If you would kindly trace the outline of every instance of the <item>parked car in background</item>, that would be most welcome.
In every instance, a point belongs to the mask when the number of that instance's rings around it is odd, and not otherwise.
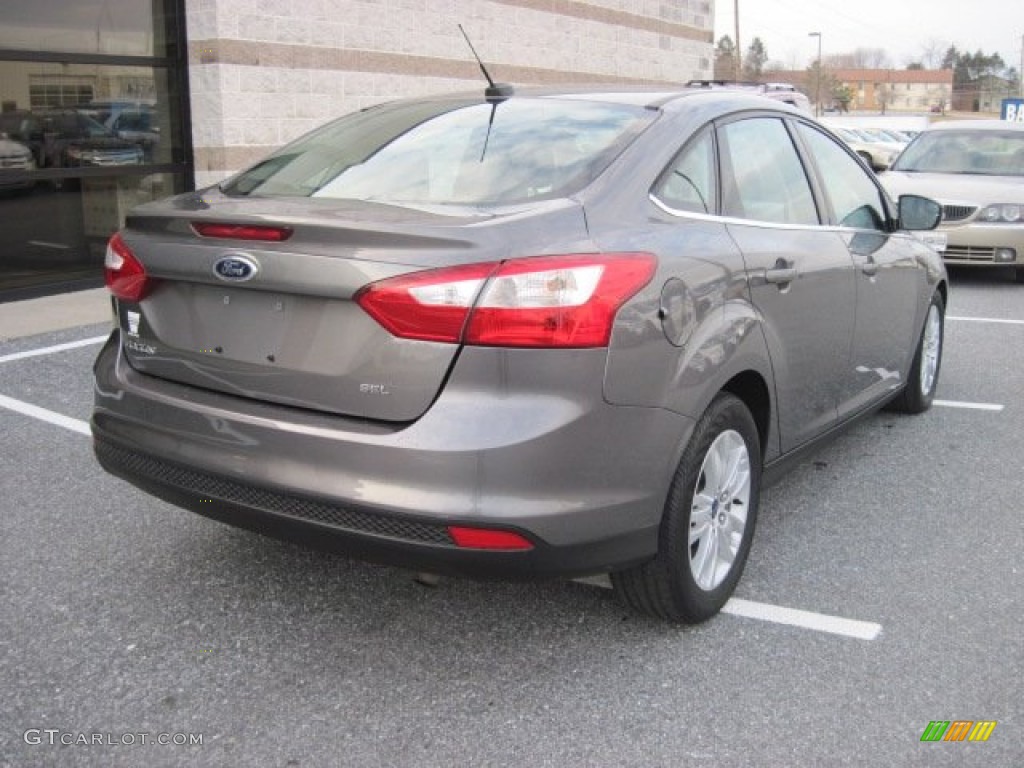
[[[761,83],[745,81],[713,80],[692,80],[687,83],[687,87],[698,88],[730,89],[757,93],[766,97],[789,105],[809,113],[811,110],[809,98],[792,85],[787,83]]]
[[[158,122],[158,113],[150,107],[120,110],[117,114],[109,116],[104,125],[111,133],[119,138],[133,143],[142,148],[146,162],[153,161],[154,153],[160,140],[160,128]]]
[[[0,190],[26,190],[34,187],[36,181],[29,179],[10,180],[13,172],[22,172],[35,170],[36,166],[35,159],[29,147],[7,138],[5,134],[0,133]]]
[[[533,578],[607,573],[626,604],[657,617],[692,622],[712,617],[733,594],[755,530],[762,481],[847,423],[884,405],[915,414],[930,408],[940,367],[947,282],[941,258],[907,229],[930,229],[939,221],[939,204],[916,196],[893,202],[854,154],[813,119],[763,96],[709,89],[644,90],[615,85],[606,90],[510,89],[393,102],[352,114],[307,135],[218,186],[137,207],[109,243],[104,273],[116,303],[116,326],[95,363],[94,449],[104,468],[161,498],[234,525],[421,571],[488,577]]]
[[[92,166],[114,166],[139,164],[143,162],[143,150],[136,143],[118,138],[106,128],[88,116],[72,109],[29,111],[17,111],[0,114],[0,130],[30,148],[39,167],[58,168]]]
[[[916,137],[888,173],[882,175],[881,181],[892,194],[925,194],[943,204],[943,220],[935,234],[944,239],[944,258],[948,264],[982,267],[1014,266],[1017,282],[1024,282],[1024,124],[999,120],[968,120],[937,123]]]
[[[901,149],[891,144],[872,141],[866,136],[852,128],[829,124],[829,128],[842,140],[875,171],[880,171],[888,168],[890,164],[900,153]]]

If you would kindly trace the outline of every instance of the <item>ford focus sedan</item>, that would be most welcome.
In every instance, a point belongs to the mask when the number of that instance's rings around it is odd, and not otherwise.
[[[393,102],[342,118],[294,142],[218,186],[138,207],[108,245],[105,278],[116,300],[116,327],[95,363],[94,447],[104,468],[167,501],[229,524],[362,558],[429,572],[488,578],[542,578],[607,573],[626,604],[672,621],[699,622],[717,613],[739,581],[755,530],[761,485],[845,424],[886,404],[906,412],[925,412],[932,402],[940,368],[947,283],[941,258],[908,230],[935,227],[940,207],[925,198],[906,197],[894,205],[858,158],[829,132],[794,109],[756,95],[701,91],[493,89],[477,94]]]

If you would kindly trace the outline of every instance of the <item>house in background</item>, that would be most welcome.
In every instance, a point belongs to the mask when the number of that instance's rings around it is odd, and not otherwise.
[[[826,67],[822,77],[822,107],[826,109],[835,107],[831,94],[844,87],[850,99],[846,108],[850,111],[881,112],[885,111],[914,112],[946,111],[953,102],[953,70],[859,69],[830,69]],[[762,79],[767,81],[782,80],[794,83],[813,99],[816,87],[813,71],[793,70],[765,72]]]

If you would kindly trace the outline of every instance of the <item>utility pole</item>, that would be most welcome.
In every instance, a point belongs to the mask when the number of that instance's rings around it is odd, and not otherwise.
[[[742,80],[742,53],[740,41],[739,0],[734,0],[734,8],[736,47],[736,67],[735,80]]]

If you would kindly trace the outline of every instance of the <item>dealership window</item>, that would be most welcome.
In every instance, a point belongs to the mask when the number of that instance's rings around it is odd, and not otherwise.
[[[191,188],[192,172],[188,125],[183,0],[54,0],[32,3],[0,3],[0,300],[100,283],[106,239],[123,224],[125,213],[134,205]]]

